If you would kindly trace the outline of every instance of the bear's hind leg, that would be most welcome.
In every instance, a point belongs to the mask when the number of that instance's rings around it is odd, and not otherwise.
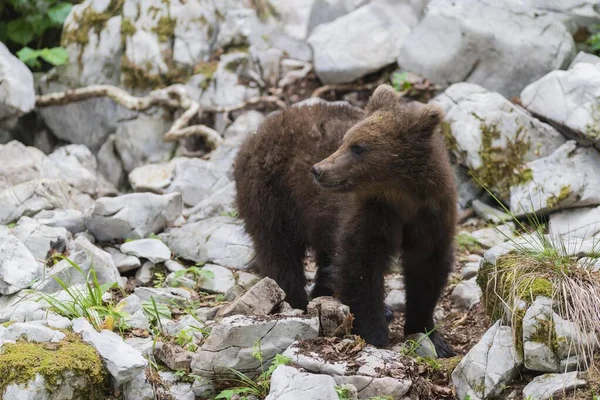
[[[323,296],[333,296],[334,293],[331,280],[332,269],[331,265],[332,261],[331,257],[327,251],[321,250],[316,250],[315,258],[317,269],[314,287],[311,292],[311,298],[315,298]]]

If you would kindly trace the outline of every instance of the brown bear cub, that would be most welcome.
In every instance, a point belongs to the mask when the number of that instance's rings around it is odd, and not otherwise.
[[[394,256],[401,255],[406,293],[405,334],[431,332],[434,328],[433,312],[453,266],[453,246],[456,221],[456,188],[447,150],[439,128],[444,113],[437,107],[414,102],[406,104],[388,84],[376,88],[364,111],[344,103],[308,102],[271,114],[241,147],[234,163],[238,211],[253,242],[255,250],[255,264],[262,274],[273,278],[287,294],[286,300],[295,308],[305,309],[308,301],[303,261],[307,248],[313,250],[318,268],[312,296],[335,295],[354,313],[354,332],[374,346],[383,347],[389,343],[389,330],[384,301],[384,273]],[[448,357],[455,354],[436,330],[430,336],[440,357]]]

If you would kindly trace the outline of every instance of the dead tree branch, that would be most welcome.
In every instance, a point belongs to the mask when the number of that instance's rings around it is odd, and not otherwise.
[[[169,142],[192,136],[202,136],[213,150],[224,141],[217,131],[205,125],[200,124],[188,126],[194,118],[199,118],[204,112],[219,113],[228,113],[244,108],[249,105],[265,103],[275,104],[279,108],[287,107],[286,103],[276,96],[258,96],[247,100],[233,107],[227,107],[209,106],[203,107],[197,102],[189,98],[184,86],[180,84],[175,84],[162,89],[151,91],[148,95],[141,97],[133,96],[121,88],[109,85],[96,85],[36,96],[36,107],[46,107],[64,105],[93,98],[108,97],[125,108],[135,111],[144,111],[156,106],[160,106],[175,109],[185,110],[173,123],[170,129],[165,133],[164,140]]]

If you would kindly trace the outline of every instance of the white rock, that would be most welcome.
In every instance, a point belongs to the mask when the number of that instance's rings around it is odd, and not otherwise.
[[[90,270],[93,268],[100,284],[115,284],[120,287],[123,286],[118,270],[110,254],[95,246],[84,237],[79,237],[69,244],[67,248],[69,252],[68,260],[63,260],[53,266],[45,279],[35,286],[36,290],[46,293],[51,293],[63,288],[51,277],[56,277],[61,279],[68,284],[85,283]],[[79,266],[82,272],[75,269],[69,261]]]
[[[4,160],[0,168],[0,189],[4,189],[36,179],[58,177],[60,173],[56,165],[41,151],[34,147],[26,146],[17,140],[13,140],[5,144],[0,145],[0,158]]]
[[[453,3],[442,0],[433,0],[428,3],[426,16],[405,40],[398,59],[398,64],[403,68],[425,77],[438,84],[445,85],[464,81],[479,84],[492,91],[496,91],[509,98],[518,94],[526,85],[550,71],[567,67],[575,53],[575,43],[564,25],[556,22],[552,16],[540,15],[538,11],[517,6],[513,3],[470,0]]]
[[[462,276],[463,279],[466,280],[470,279],[477,275],[481,265],[480,261],[475,261],[477,262],[470,262],[465,264],[461,272]]]
[[[582,51],[579,51],[575,57],[572,61],[568,69],[571,69],[576,65],[581,63],[596,64],[600,63],[600,58],[596,55]]]
[[[42,210],[46,210],[70,208],[78,208],[73,199],[74,190],[63,181],[41,179],[26,182],[0,191],[0,220],[0,224],[6,224],[18,220],[22,215],[31,216]]]
[[[586,63],[580,63],[565,71],[558,70],[550,72],[540,79],[527,86],[522,92],[520,97],[524,106],[531,111],[566,127],[575,132],[577,136],[572,138],[581,140],[583,144],[591,142],[600,147],[600,125],[599,118],[600,110],[596,99],[600,96],[600,66]]]
[[[412,385],[412,381],[408,378],[402,379],[397,379],[390,377],[386,377],[374,378],[366,376],[355,375],[353,376],[334,376],[337,385],[352,385],[358,392],[358,399],[370,399],[389,396],[393,399],[404,399]]]
[[[164,162],[170,159],[175,145],[174,143],[165,142],[163,139],[164,133],[168,131],[171,125],[169,114],[162,109],[155,110],[151,108],[148,112],[140,113],[136,118],[119,123],[116,129],[115,136],[115,148],[123,164],[124,170],[128,173],[134,170],[135,168],[148,163],[157,163]]]
[[[462,359],[452,374],[452,380],[458,397],[463,400],[467,395],[473,400],[487,398],[498,394],[517,374],[523,362],[521,356],[514,343],[512,327],[500,326],[501,322],[497,321],[483,336],[479,342]]]
[[[28,341],[37,343],[44,342],[59,342],[67,336],[60,331],[45,327],[41,325],[32,323],[14,323],[7,327],[7,328],[0,336],[0,343],[9,341],[11,342],[15,342],[20,339],[24,338]]]
[[[570,373],[558,374],[547,374],[535,377],[523,390],[523,394],[524,398],[535,400],[544,400],[553,398],[555,396],[559,396],[574,389],[586,386],[587,382],[577,377],[578,372],[568,372]]]
[[[235,197],[236,193],[235,182],[232,181],[225,186],[215,191],[208,196],[193,207],[184,211],[184,215],[189,216],[188,222],[195,222],[213,217],[227,215],[235,215],[236,211]]]
[[[220,189],[227,185],[230,181],[223,170],[214,166],[212,162],[194,158],[176,164],[173,179],[166,192],[170,193],[177,192],[181,193],[185,204],[189,206],[193,206],[206,198],[215,191]]]
[[[20,290],[27,288],[36,280],[42,277],[42,264],[38,262],[24,244],[12,235],[0,236],[0,294],[5,295],[15,293]]]
[[[513,218],[510,214],[506,213],[499,209],[486,204],[479,200],[474,200],[472,203],[472,207],[476,214],[485,220],[492,223],[497,225],[507,221],[513,220]]]
[[[82,232],[86,230],[83,212],[78,210],[68,209],[59,210],[43,210],[36,214],[33,218],[41,224],[51,227],[64,228],[73,234]]]
[[[149,191],[160,194],[171,184],[174,176],[175,163],[177,159],[173,159],[169,163],[151,164],[142,165],[134,169],[129,175],[129,180],[133,189],[140,192]]]
[[[34,378],[25,383],[20,384],[14,383],[7,386],[4,392],[0,394],[3,400],[69,400],[84,390],[86,394],[91,390],[90,383],[86,376],[77,375],[70,371],[62,371],[61,378],[56,386],[49,382],[40,374],[36,374]]]
[[[265,116],[261,113],[257,111],[252,110],[243,113],[235,119],[235,121],[224,131],[223,135],[225,139],[227,139],[238,136],[245,138],[255,131],[264,120]]]
[[[106,247],[104,250],[110,254],[116,266],[120,273],[126,272],[139,269],[141,266],[141,261],[137,257],[130,255],[125,255],[120,251],[112,247]]]
[[[226,293],[229,289],[235,285],[236,281],[232,271],[222,266],[207,264],[202,267],[202,270],[209,271],[210,276],[204,276],[198,283],[198,288],[209,293]]]
[[[105,330],[99,333],[90,325],[88,321],[82,318],[79,318],[73,321],[73,331],[81,334],[84,341],[94,346],[103,360],[110,374],[113,376],[119,385],[132,380],[146,368],[148,363],[141,353],[125,343],[121,337],[114,332]]]
[[[183,305],[191,300],[192,296],[189,290],[187,290],[180,288],[161,288],[139,287],[134,290],[134,294],[142,301],[149,301],[153,298],[157,304],[162,304],[169,305],[176,304]]]
[[[470,235],[475,238],[478,243],[484,247],[491,248],[495,246],[510,240],[515,237],[515,231],[514,224],[510,223],[492,227],[480,229],[476,231],[471,232]]]
[[[6,119],[10,117],[18,117],[34,109],[35,103],[35,95],[33,75],[27,66],[12,54],[4,44],[0,43],[0,120]]]
[[[544,297],[539,296],[527,310],[523,319],[523,334],[524,364],[529,370],[545,372],[557,372],[559,367],[559,361],[552,348],[552,339],[553,319],[552,300]]]
[[[570,209],[551,214],[548,227],[550,235],[557,237],[562,236],[568,238],[588,238],[600,234],[600,207],[595,207],[591,208],[583,207],[582,208]]]
[[[59,227],[54,228],[42,225],[37,220],[27,217],[21,217],[18,223],[12,231],[12,234],[20,240],[31,252],[36,259],[43,262],[47,259],[51,250],[56,250],[61,254],[66,248],[67,244],[71,238],[71,234],[64,228]]]
[[[314,29],[308,40],[313,49],[315,70],[317,75],[322,82],[328,84],[349,82],[379,69],[394,62],[404,41],[418,22],[418,14],[408,3],[395,1],[377,0],[329,23],[320,25]],[[367,52],[370,57],[363,57]]]
[[[252,250],[252,244],[242,225],[234,218],[223,216],[219,216],[192,223],[187,224],[180,228],[174,228],[164,235],[166,243],[176,256],[196,262],[211,262],[215,264],[237,269],[244,269],[251,258]]]
[[[292,367],[283,365],[276,368],[271,378],[271,384],[269,394],[265,400],[296,400],[300,398],[307,400],[338,400],[338,396],[335,389],[336,382],[332,377],[325,375],[312,374],[300,371]]]
[[[146,259],[156,264],[169,260],[171,257],[171,253],[168,247],[159,239],[138,239],[122,244],[120,248],[121,252],[131,255]]]
[[[238,314],[249,315],[255,315],[259,316],[271,313],[273,309],[283,301],[285,297],[285,293],[277,284],[273,279],[266,277],[250,288],[246,293],[245,293],[219,312],[219,317],[225,317]]]
[[[92,196],[103,196],[116,194],[116,189],[99,173],[96,158],[86,146],[73,144],[61,147],[48,156],[49,160],[56,166],[60,173],[55,176],[51,176],[44,174],[47,177],[59,178],[81,191]]]
[[[319,322],[317,318],[305,318],[301,317],[277,318],[252,317],[239,315],[224,318],[212,328],[210,335],[195,355],[192,365],[192,371],[200,376],[212,377],[216,374],[229,371],[230,367],[242,372],[253,373],[259,369],[260,364],[252,355],[252,347],[256,341],[260,339],[264,362],[269,363],[277,354],[281,353],[297,339],[310,339],[318,337],[319,327]]]
[[[180,194],[159,195],[147,193],[135,193],[112,198],[101,198],[95,201],[94,205],[86,214],[86,224],[90,232],[100,241],[111,241],[115,239],[140,239],[146,237],[151,233],[157,233],[174,222],[181,213],[182,207],[182,199]]]
[[[110,134],[100,148],[97,154],[98,166],[100,173],[115,187],[120,188],[124,186],[127,178],[121,161],[116,151],[115,145],[116,139],[114,134]]]
[[[573,207],[600,205],[600,154],[593,148],[577,147],[575,141],[568,141],[549,156],[544,158],[527,163],[526,167],[531,171],[533,178],[523,184],[512,186],[510,190],[510,211],[517,216],[533,212],[543,212]]]
[[[143,264],[141,268],[136,272],[135,277],[138,280],[144,285],[145,285],[149,284],[152,280],[153,276],[153,269],[155,268],[154,264],[149,261],[148,261]]]
[[[469,310],[480,302],[482,294],[481,288],[479,286],[476,281],[475,277],[468,280],[460,282],[454,289],[451,294],[451,298],[454,304],[460,308],[464,309]]]
[[[502,198],[507,199],[510,182],[519,178],[522,171],[507,170],[506,158],[510,157],[508,161],[508,168],[519,169],[527,162],[549,155],[565,142],[564,137],[552,127],[535,119],[526,111],[510,102],[499,93],[491,92],[476,84],[470,83],[458,83],[452,85],[443,93],[435,98],[432,102],[440,105],[446,111],[446,120],[456,143],[456,149],[453,149],[460,162],[474,171],[476,177],[491,169],[505,168],[500,172],[504,177],[497,182],[483,182],[494,187],[487,187],[500,194]],[[492,156],[498,153],[498,161]],[[486,159],[481,155],[488,155]],[[487,160],[489,164],[483,164]]]

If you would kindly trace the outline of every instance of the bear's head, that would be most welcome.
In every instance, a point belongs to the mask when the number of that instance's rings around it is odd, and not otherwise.
[[[342,192],[366,190],[367,191],[388,186],[407,179],[414,179],[414,172],[417,167],[422,169],[428,159],[436,155],[432,150],[435,144],[431,137],[443,119],[443,111],[437,106],[415,102],[406,103],[390,85],[380,85],[373,94],[366,107],[366,117],[346,132],[342,145],[330,156],[310,168],[315,179],[321,187],[329,190]]]

